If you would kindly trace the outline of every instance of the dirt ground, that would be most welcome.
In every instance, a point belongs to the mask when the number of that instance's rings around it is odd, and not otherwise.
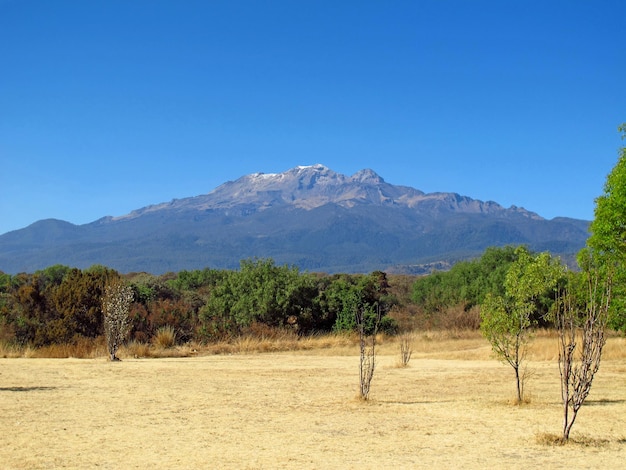
[[[532,401],[520,407],[509,404],[514,392],[513,370],[488,357],[488,349],[458,351],[458,358],[443,358],[430,354],[416,354],[406,369],[397,367],[398,356],[391,347],[381,349],[368,403],[358,399],[358,350],[354,354],[323,352],[274,353],[180,358],[126,359],[118,364],[102,359],[0,359],[0,467],[6,469],[94,468],[111,469],[219,468],[236,469],[293,469],[530,468],[620,468],[626,461],[626,359],[604,359],[586,405],[582,409],[571,433],[576,443],[558,447],[538,442],[537,436],[546,433],[560,434],[562,417],[558,367],[555,361],[534,361],[529,364],[533,374],[527,385]]]

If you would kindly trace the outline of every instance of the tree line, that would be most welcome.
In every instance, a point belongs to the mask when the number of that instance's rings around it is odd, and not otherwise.
[[[133,292],[129,312],[130,326],[129,339],[146,343],[161,328],[167,326],[174,329],[179,342],[197,341],[208,342],[242,334],[259,325],[275,328],[290,328],[301,334],[324,332],[354,331],[356,327],[354,311],[374,308],[381,313],[380,331],[393,334],[400,329],[391,313],[411,302],[415,316],[437,317],[450,308],[458,308],[468,315],[473,307],[495,309],[494,302],[507,297],[507,274],[521,260],[537,262],[542,258],[544,267],[559,263],[547,254],[534,253],[523,247],[506,246],[488,248],[480,258],[455,264],[450,270],[412,279],[409,293],[403,297],[394,286],[395,277],[379,271],[365,275],[301,273],[296,267],[276,265],[272,259],[242,260],[238,270],[220,270],[207,268],[155,276],[145,273],[123,274],[98,264],[85,270],[57,265],[29,274],[10,275],[0,272],[0,340],[37,347],[99,337],[104,334],[102,299],[107,285],[115,281],[124,281]],[[558,297],[556,287],[559,281],[562,288],[566,278],[547,285],[533,296],[532,305],[528,306],[530,326],[553,327],[555,321],[549,314]],[[608,327],[625,331],[626,325],[620,308],[613,308]]]
[[[167,326],[175,329],[178,342],[192,341],[207,342],[243,334],[258,324],[272,328],[290,328],[301,334],[355,330],[353,308],[371,306],[382,312],[381,330],[392,334],[398,327],[387,314],[396,301],[389,293],[387,274],[379,271],[366,275],[328,275],[301,273],[296,267],[276,265],[272,259],[242,260],[238,270],[203,269],[156,276],[145,273],[123,275],[107,267],[96,265],[84,270],[57,265],[32,273],[12,275],[0,272],[0,340],[38,347],[98,337],[104,335],[103,302],[107,285],[123,282],[131,289],[133,299],[129,307],[129,339],[147,342],[160,328]]]

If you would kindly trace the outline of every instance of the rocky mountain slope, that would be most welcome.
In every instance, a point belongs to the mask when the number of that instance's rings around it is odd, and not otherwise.
[[[254,173],[224,184],[207,194],[144,207],[121,217],[105,217],[85,225],[75,225],[57,220],[41,220],[23,229],[0,235],[0,270],[11,273],[36,270],[56,263],[80,267],[101,264],[126,272],[145,271],[156,273],[208,267],[236,269],[241,259],[252,257],[272,257],[278,263],[294,264],[305,270],[331,272],[367,272],[377,269],[400,272],[415,272],[431,265],[446,266],[458,260],[480,255],[486,247],[510,244],[525,244],[537,251],[547,250],[568,259],[584,245],[587,235],[588,221],[563,218],[546,220],[534,213],[514,206],[507,209],[492,201],[483,202],[453,193],[425,193],[413,188],[389,184],[373,171],[366,168],[348,177],[321,165],[297,167],[278,174]]]

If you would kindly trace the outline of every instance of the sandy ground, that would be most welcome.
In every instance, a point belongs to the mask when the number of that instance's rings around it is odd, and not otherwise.
[[[278,469],[544,468],[622,468],[626,459],[626,360],[604,360],[587,404],[581,410],[571,436],[585,443],[556,446],[537,443],[537,434],[560,433],[562,416],[557,363],[551,361],[531,362],[534,375],[527,384],[533,401],[520,407],[509,404],[514,392],[513,371],[495,360],[412,358],[408,368],[397,368],[398,356],[388,351],[379,355],[369,402],[358,401],[358,357],[354,355],[331,355],[314,353],[283,353],[162,359],[128,359],[115,364],[102,359],[0,359],[0,469],[73,468],[136,469],[195,468]]]

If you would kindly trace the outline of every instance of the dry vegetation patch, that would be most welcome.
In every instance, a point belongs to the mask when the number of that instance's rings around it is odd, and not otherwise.
[[[604,360],[587,404],[581,410],[570,444],[554,445],[549,436],[561,430],[561,411],[558,367],[554,361],[530,360],[535,373],[529,384],[532,401],[522,407],[508,404],[515,391],[510,369],[491,358],[482,338],[432,336],[430,345],[423,336],[414,338],[414,354],[408,367],[397,368],[398,346],[394,339],[381,337],[377,370],[368,403],[356,399],[358,388],[358,348],[351,338],[340,338],[327,348],[250,354],[218,355],[189,352],[190,357],[139,359],[126,355],[120,363],[109,362],[103,356],[91,359],[0,359],[0,463],[7,469],[58,468],[361,468],[617,468],[626,459],[626,375],[625,357]]]

